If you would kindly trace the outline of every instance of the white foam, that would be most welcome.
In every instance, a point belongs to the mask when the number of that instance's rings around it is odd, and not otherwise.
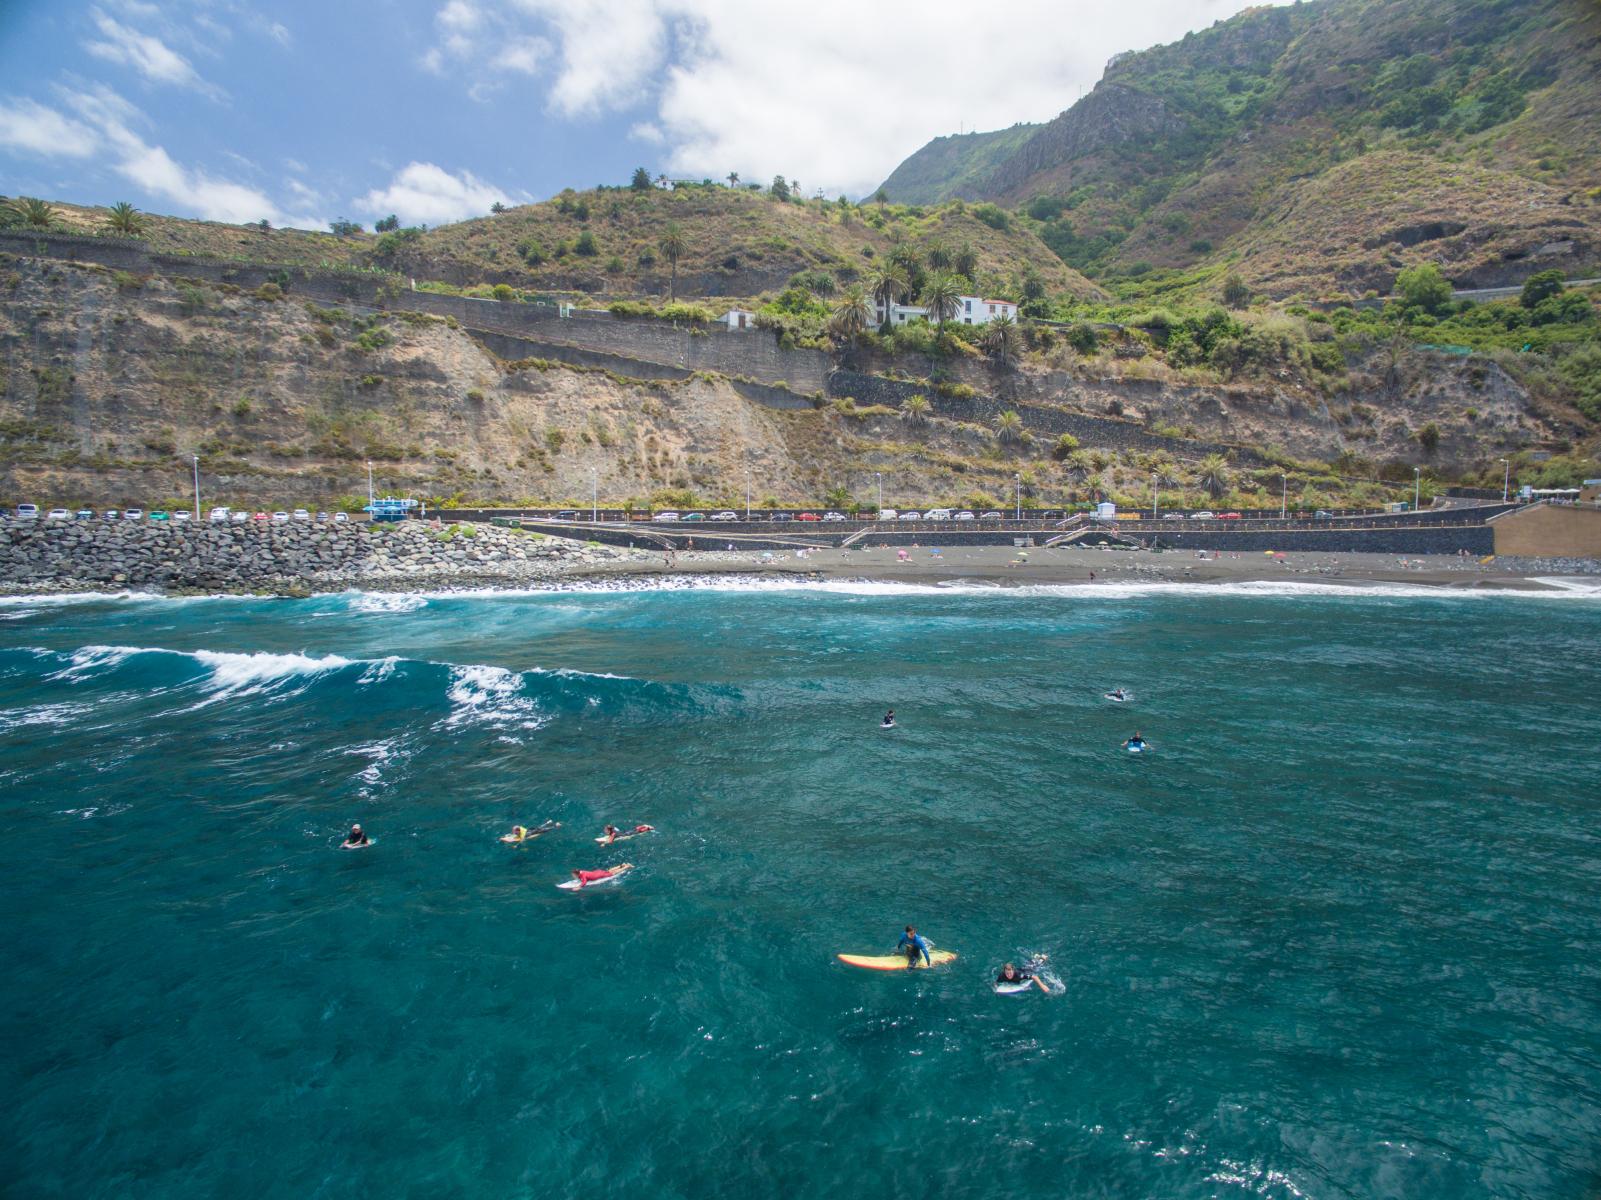
[[[369,662],[366,669],[357,681],[359,686],[367,686],[383,683],[393,674],[401,660],[396,656],[390,656],[383,659]]]
[[[89,592],[71,593],[27,594],[0,596],[0,606],[23,605],[38,605],[42,606],[93,603],[112,601],[144,601],[166,599],[157,593],[123,591],[112,593]]]
[[[359,794],[369,798],[373,788],[388,786],[383,771],[393,762],[402,761],[409,756],[401,747],[401,739],[388,739],[367,745],[349,748],[343,752],[348,756],[362,756],[369,761],[356,775],[364,784]]]
[[[348,607],[350,612],[387,614],[411,612],[425,607],[429,602],[427,596],[413,593],[369,592],[352,592]]]
[[[71,724],[93,710],[93,704],[70,702],[57,702],[0,711],[0,732],[7,732],[16,729],[34,726],[63,726]]]
[[[480,725],[498,729],[516,728],[527,730],[537,729],[546,723],[535,702],[522,694],[523,675],[502,667],[474,665],[452,668],[452,681],[447,694],[454,709],[440,724],[441,729]]]
[[[103,671],[112,669],[131,656],[142,652],[139,647],[106,645],[89,645],[71,653],[66,667],[45,677],[52,681],[79,682]]]

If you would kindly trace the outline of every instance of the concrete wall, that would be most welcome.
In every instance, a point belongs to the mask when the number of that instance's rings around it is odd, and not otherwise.
[[[1601,557],[1601,509],[1562,505],[1540,504],[1496,517],[1491,524],[1494,538],[1494,552],[1499,555],[1538,557]]]

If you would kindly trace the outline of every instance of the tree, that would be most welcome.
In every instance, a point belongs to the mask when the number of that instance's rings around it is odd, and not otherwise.
[[[600,252],[592,231],[586,229],[580,233],[574,247],[575,254],[589,258],[595,256]]]
[[[901,407],[901,415],[904,422],[915,429],[926,425],[931,415],[931,405],[925,396],[921,394],[914,394],[904,401]]]
[[[837,485],[824,493],[823,499],[826,507],[832,509],[844,509],[850,506],[852,499],[850,491],[844,485]]]
[[[1560,269],[1551,269],[1532,274],[1526,280],[1520,296],[1520,305],[1525,309],[1533,309],[1543,301],[1564,292],[1565,276]]]
[[[740,175],[736,172],[730,172],[726,177],[730,188],[736,188],[740,181]]]
[[[925,256],[928,267],[936,271],[948,271],[952,269],[954,262],[954,256],[947,246],[941,242],[936,242],[929,246]]]
[[[1094,354],[1098,347],[1098,335],[1094,326],[1084,321],[1079,321],[1070,327],[1065,336],[1067,342],[1078,353],[1086,356]]]
[[[1028,438],[1020,415],[1014,410],[1006,410],[997,417],[995,423],[995,433],[997,440],[1003,445],[1016,447],[1020,445]]]
[[[957,273],[965,277],[971,282],[976,284],[976,273],[979,261],[977,253],[970,244],[964,243],[957,251],[954,257],[954,268]]]
[[[1226,462],[1222,455],[1212,454],[1205,457],[1199,465],[1197,479],[1200,486],[1206,490],[1213,499],[1220,497],[1228,491],[1230,480]]]
[[[868,287],[873,299],[884,308],[884,325],[893,325],[893,306],[905,295],[908,284],[905,274],[895,263],[886,261],[869,276]]]
[[[781,201],[789,201],[791,192],[789,184],[782,175],[775,175],[769,189],[770,194],[775,198]]]
[[[1230,308],[1239,309],[1246,307],[1250,303],[1252,296],[1251,290],[1240,275],[1231,273],[1225,280],[1222,291],[1222,297],[1224,304]]]
[[[374,222],[374,228],[375,232],[380,233],[392,232],[399,229],[398,217],[394,214],[391,214]]]
[[[342,238],[353,236],[362,232],[362,226],[358,223],[342,218],[330,222],[330,229],[333,234]]]
[[[641,166],[634,170],[630,183],[630,188],[636,192],[649,192],[652,187],[651,177],[647,169]]]
[[[954,275],[947,272],[932,276],[920,299],[943,333],[945,324],[957,314],[960,304],[961,288]]]
[[[127,202],[119,202],[110,208],[107,221],[108,227],[115,233],[130,237],[137,237],[143,232],[144,222],[137,209]]]
[[[1404,305],[1434,315],[1451,301],[1452,287],[1435,263],[1424,263],[1403,270],[1396,276],[1395,291],[1401,298]]]
[[[831,332],[853,343],[868,327],[872,321],[873,311],[867,296],[860,285],[854,284],[847,288],[835,305],[830,322]]]
[[[497,201],[490,206],[490,213],[493,215],[498,215],[507,211],[507,207],[503,202]]]
[[[880,187],[874,195],[874,202],[882,209],[888,203],[888,197],[884,188]]]
[[[11,203],[13,209],[27,225],[37,228],[47,228],[52,225],[55,219],[55,210],[47,202],[33,198],[23,197]]]
[[[989,321],[984,330],[982,341],[985,352],[1001,366],[1007,365],[1016,355],[1021,334],[1018,325],[1009,315],[1003,313]]]
[[[686,243],[681,231],[676,223],[669,223],[659,243],[659,249],[669,261],[671,269],[670,300],[676,301],[676,276],[678,261],[686,250]]]

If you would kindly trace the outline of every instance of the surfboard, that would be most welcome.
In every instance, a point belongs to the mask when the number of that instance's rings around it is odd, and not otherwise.
[[[573,891],[587,890],[599,887],[616,884],[629,873],[625,872],[621,875],[614,875],[605,879],[585,883],[572,879],[560,882],[555,885],[558,889]]]
[[[845,965],[879,971],[896,971],[909,969],[905,954],[878,955],[858,955],[841,953],[836,955],[837,959]],[[925,964],[920,955],[913,969],[926,969],[930,966],[940,966],[955,960],[957,956],[956,952],[935,949],[930,952],[930,963]]]
[[[1129,745],[1127,748],[1128,752],[1132,754],[1142,753],[1147,747],[1149,743],[1144,743],[1137,745]]]
[[[1035,983],[1031,980],[1011,983],[996,982],[993,989],[997,994],[1006,995],[1013,995],[1022,993],[1035,988]]]
[[[879,728],[885,730],[895,729],[897,726],[895,722],[881,722]]]
[[[655,831],[653,827],[651,829],[635,832],[622,833],[614,838],[609,839],[604,835],[595,838],[594,841],[598,844],[612,844],[629,840]]]
[[[1104,694],[1104,698],[1113,702],[1126,702],[1128,698],[1126,694],[1123,696],[1119,696],[1109,693]]]

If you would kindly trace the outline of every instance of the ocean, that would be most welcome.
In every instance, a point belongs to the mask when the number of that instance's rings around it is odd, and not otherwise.
[[[980,589],[820,586],[456,595],[332,595],[305,600],[89,598],[0,602],[0,915],[3,919],[0,1193],[14,1198],[939,1197],[1590,1197],[1601,1188],[1601,598],[1242,587]],[[877,973],[840,965],[836,952],[889,953],[906,923],[959,958],[934,972]],[[1045,954],[1054,994],[995,995],[998,967]],[[574,870],[624,862],[637,868],[618,884],[573,894],[554,887]],[[658,831],[615,848],[594,843],[606,821]],[[519,847],[498,835],[549,819],[562,828]],[[373,838],[361,853],[337,849],[354,820]],[[1149,752],[1120,748],[1138,728]]]

